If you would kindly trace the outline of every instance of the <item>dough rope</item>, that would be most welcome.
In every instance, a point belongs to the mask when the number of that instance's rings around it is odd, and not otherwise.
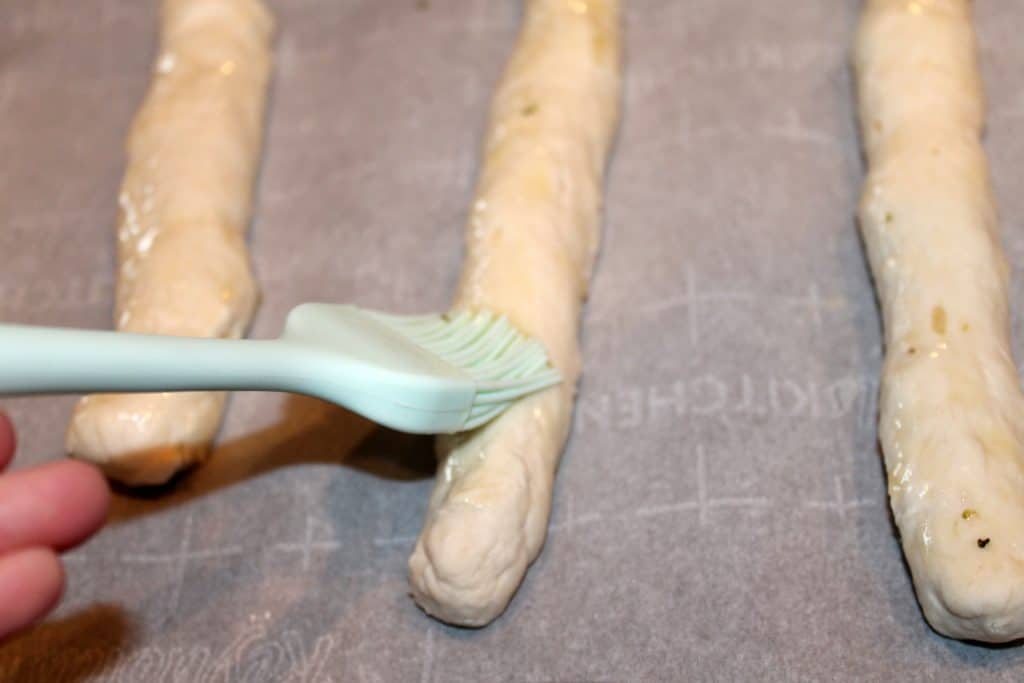
[[[1008,318],[1008,268],[999,240],[998,220],[984,151],[980,143],[985,109],[969,0],[869,0],[865,5],[855,53],[862,132],[870,165],[859,216],[884,315],[886,351],[880,406],[880,436],[888,475],[891,506],[922,609],[931,626],[946,636],[995,642],[1024,638],[1024,546],[1020,545],[1024,515],[1024,403],[1010,349]]]
[[[252,188],[259,161],[265,100],[271,65],[272,18],[260,0],[163,0],[160,49],[148,94],[134,121],[127,142],[127,165],[119,199],[116,328],[124,331],[200,337],[241,337],[253,314],[259,297],[250,269],[244,233],[249,220]],[[110,476],[131,484],[161,484],[179,470],[203,457],[220,425],[226,396],[217,392],[94,395],[83,398],[76,407],[67,433],[67,448],[74,456],[99,463]]]
[[[618,116],[620,81],[618,0],[528,0],[521,34],[493,100],[482,172],[467,229],[467,254],[454,309],[487,309],[503,313],[522,330],[541,339],[564,378],[564,384],[521,401],[489,425],[473,433],[439,439],[440,471],[423,529],[409,563],[413,597],[428,613],[451,623],[480,627],[501,614],[545,541],[554,475],[569,429],[580,362],[577,334],[580,313],[598,243],[603,170]]]

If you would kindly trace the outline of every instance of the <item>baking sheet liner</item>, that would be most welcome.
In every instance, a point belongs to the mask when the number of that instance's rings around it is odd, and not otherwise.
[[[456,630],[425,617],[407,596],[406,565],[432,486],[430,442],[377,429],[363,420],[309,399],[272,394],[235,395],[214,460],[164,491],[117,496],[108,528],[67,557],[70,588],[58,612],[33,631],[0,647],[0,681],[409,681],[954,680],[1019,680],[1024,673],[1024,649],[968,646],[936,636],[922,620],[888,514],[875,425],[880,319],[853,217],[863,171],[856,135],[848,54],[858,7],[852,0],[635,0],[624,3],[628,65],[623,123],[608,176],[604,246],[583,324],[585,371],[572,439],[561,464],[547,546],[505,615],[485,630]],[[289,307],[309,299],[348,302],[403,312],[443,310],[453,291],[490,93],[516,34],[520,3],[491,0],[278,0],[277,63],[251,245],[265,297],[252,336],[275,336]],[[144,93],[155,49],[157,3],[110,0],[0,0],[0,320],[107,328],[112,310],[114,227],[125,130]],[[1024,44],[1018,38],[1024,5],[991,1],[975,3],[991,112],[987,137],[1019,311],[1024,217]],[[19,468],[58,458],[72,397],[5,400],[20,430]]]

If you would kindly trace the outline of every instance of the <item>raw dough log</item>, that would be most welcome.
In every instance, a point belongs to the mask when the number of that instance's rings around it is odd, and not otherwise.
[[[259,297],[250,269],[244,234],[250,215],[251,193],[260,153],[263,115],[271,63],[270,42],[274,22],[260,0],[163,0],[161,50],[155,65],[153,82],[132,127],[127,144],[127,168],[121,189],[118,235],[119,278],[117,287],[116,326],[121,331],[203,337],[239,337],[245,332]],[[73,455],[99,463],[109,475],[130,484],[157,484],[165,481],[177,471],[204,456],[220,424],[225,401],[223,392],[99,395],[85,397],[76,407],[67,436],[67,448]]]
[[[870,0],[865,6],[856,48],[862,128],[870,169],[860,209],[860,219],[884,315],[886,352],[880,411],[880,434],[887,468],[892,509],[924,614],[936,631],[951,637],[998,642],[1024,637],[1024,403],[1010,349],[1008,322],[1008,267],[1000,246],[997,216],[981,141],[984,107],[969,0]]]
[[[473,433],[439,440],[440,472],[423,529],[409,564],[413,596],[428,613],[451,623],[480,627],[501,614],[545,540],[555,470],[568,433],[580,363],[577,336],[578,320],[598,242],[603,168],[618,116],[620,81],[618,0],[528,0],[521,35],[493,101],[483,169],[467,230],[467,254],[455,309],[489,309],[506,314],[522,330],[542,340],[565,379],[564,384],[519,402],[494,422]]]

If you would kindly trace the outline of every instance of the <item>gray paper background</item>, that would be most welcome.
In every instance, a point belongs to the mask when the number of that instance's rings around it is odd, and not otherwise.
[[[161,492],[117,496],[108,528],[68,556],[69,592],[56,614],[32,632],[0,647],[2,681],[321,682],[804,680],[1021,680],[1024,649],[971,646],[938,637],[921,617],[889,518],[874,421],[880,354],[879,316],[853,218],[861,177],[847,55],[859,4],[851,0],[631,0],[625,10],[628,63],[623,124],[608,176],[604,247],[583,326],[586,367],[572,439],[562,461],[547,546],[505,615],[483,631],[450,628],[425,617],[407,596],[406,565],[431,487],[432,457],[427,440],[378,431],[360,419],[308,399],[268,394],[235,395],[214,461]],[[453,290],[489,96],[515,37],[520,3],[495,0],[278,0],[277,64],[251,244],[265,298],[252,335],[273,336],[290,306],[309,300],[343,301],[406,312],[443,309]],[[155,0],[0,0],[0,319],[28,323],[106,327],[111,319],[115,209],[125,130],[145,90],[157,34]],[[988,141],[1019,310],[1024,249],[1024,52],[1022,3],[990,0],[975,5],[991,108]],[[6,400],[22,436],[18,468],[58,458],[72,397]]]

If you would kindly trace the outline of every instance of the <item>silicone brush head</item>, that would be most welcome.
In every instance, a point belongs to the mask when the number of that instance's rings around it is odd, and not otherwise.
[[[486,311],[471,312],[461,311],[450,314],[417,316],[397,316],[374,314],[375,318],[430,353],[467,373],[477,384],[472,408],[463,429],[473,429],[493,419],[518,399],[561,382],[560,373],[550,363],[544,348],[539,341],[525,336],[503,316]]]

